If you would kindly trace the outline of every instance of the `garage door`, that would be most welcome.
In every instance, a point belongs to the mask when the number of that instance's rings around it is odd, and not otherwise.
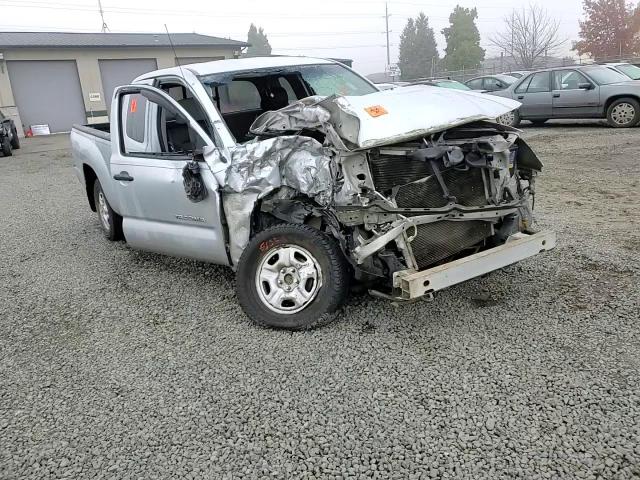
[[[12,89],[17,108],[24,126],[28,129],[30,125],[41,124],[48,124],[51,132],[63,132],[70,131],[73,123],[86,124],[86,118],[80,82],[75,61],[6,61]]]
[[[155,59],[152,58],[148,59],[132,59],[110,60],[99,60],[99,64],[102,82],[103,90],[108,111],[110,112],[110,106],[114,89],[118,86],[130,84],[133,79],[140,75],[157,69],[157,64]]]

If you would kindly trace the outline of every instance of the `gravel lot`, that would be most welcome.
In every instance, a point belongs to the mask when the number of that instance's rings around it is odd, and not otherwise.
[[[470,478],[628,478],[640,476],[640,216],[637,209],[640,178],[640,130],[612,130],[595,123],[579,124],[553,123],[543,128],[523,128],[547,167],[539,182],[536,210],[541,226],[557,230],[559,245],[556,251],[438,294],[435,301],[399,306],[365,296],[353,297],[336,322],[314,332],[292,333],[253,327],[236,304],[231,270],[190,261],[142,253],[105,241],[72,170],[67,136],[28,139],[12,158],[0,158],[0,478]]]

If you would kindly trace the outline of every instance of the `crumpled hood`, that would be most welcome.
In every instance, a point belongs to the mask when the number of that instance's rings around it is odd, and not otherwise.
[[[346,96],[327,99],[322,105],[327,107],[331,112],[331,122],[339,135],[344,139],[360,148],[369,148],[414,139],[471,122],[483,120],[491,120],[520,107],[520,103],[510,99],[474,92],[421,85],[417,85],[358,96]],[[330,102],[339,108],[332,107]]]

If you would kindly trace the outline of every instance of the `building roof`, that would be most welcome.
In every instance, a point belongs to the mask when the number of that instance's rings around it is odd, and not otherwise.
[[[180,74],[180,68],[190,70],[196,75],[207,75],[223,73],[248,71],[255,70],[303,65],[336,64],[337,62],[327,59],[297,56],[265,56],[263,57],[252,57],[236,59],[227,59],[187,65],[183,65],[180,67],[172,67],[143,74],[135,80],[158,77],[159,75]]]
[[[169,47],[170,43],[166,33],[84,33],[62,32],[0,32],[0,48],[71,48],[78,47],[91,48],[114,47]],[[240,41],[193,33],[171,33],[171,40],[176,47],[199,47],[212,46],[247,47],[248,43]]]

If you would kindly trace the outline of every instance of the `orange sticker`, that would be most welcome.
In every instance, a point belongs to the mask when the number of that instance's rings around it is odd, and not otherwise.
[[[130,111],[131,113],[135,113],[137,110],[137,100],[136,98],[132,98],[131,100],[130,107]]]
[[[379,105],[375,105],[373,106],[367,107],[364,109],[369,115],[373,117],[377,117],[388,113],[388,111],[383,107]]]

